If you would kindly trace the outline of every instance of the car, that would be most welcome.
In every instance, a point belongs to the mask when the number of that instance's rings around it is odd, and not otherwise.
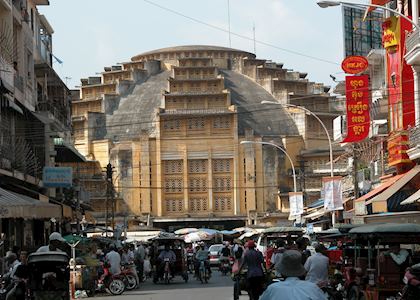
[[[222,244],[214,244],[209,247],[210,259],[210,265],[213,266],[218,266],[219,264],[220,253],[222,249],[225,246]]]

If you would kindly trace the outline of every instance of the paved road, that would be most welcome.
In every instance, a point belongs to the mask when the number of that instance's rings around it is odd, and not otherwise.
[[[112,300],[116,299],[127,300],[189,300],[233,300],[233,282],[230,275],[222,276],[217,270],[213,270],[213,275],[208,284],[202,284],[191,276],[188,283],[184,283],[181,277],[176,277],[172,283],[168,285],[160,284],[154,285],[149,278],[146,283],[142,284],[138,290],[127,292],[119,296],[110,296],[102,294],[95,297],[95,300]],[[241,296],[240,300],[247,300],[248,296]]]

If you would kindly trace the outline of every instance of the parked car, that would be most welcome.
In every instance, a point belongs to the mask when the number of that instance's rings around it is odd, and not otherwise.
[[[213,266],[218,266],[219,264],[219,260],[221,252],[221,251],[224,246],[223,244],[214,244],[209,247],[210,257],[210,265]]]

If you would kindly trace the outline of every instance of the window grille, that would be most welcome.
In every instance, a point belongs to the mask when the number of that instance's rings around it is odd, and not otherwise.
[[[214,118],[213,123],[213,128],[218,129],[229,129],[231,126],[231,119],[229,116],[226,116],[222,117],[218,117]]]
[[[214,206],[214,210],[217,211],[228,211],[232,210],[232,198],[229,196],[216,196],[215,199]]]
[[[216,173],[226,173],[231,172],[231,159],[216,159],[212,161],[213,168],[213,172]]]
[[[214,188],[215,192],[222,192],[231,191],[232,189],[232,181],[231,177],[215,177],[214,180]]]
[[[189,199],[189,207],[190,211],[195,212],[209,211],[208,210],[208,199],[205,197],[194,197]]]
[[[188,119],[188,129],[193,130],[203,130],[205,127],[205,120],[202,118],[192,118]]]
[[[205,178],[196,177],[194,178],[189,178],[189,191],[192,192],[206,192],[207,190],[207,179]]]
[[[166,194],[167,193],[179,193],[183,191],[183,179],[181,178],[166,178],[164,182],[164,186]]]
[[[181,124],[181,120],[179,119],[176,119],[172,120],[164,120],[164,129],[169,130],[180,130]]]
[[[183,173],[183,161],[181,160],[165,160],[164,162],[163,160],[164,169],[164,173],[167,174],[178,174]]]
[[[207,165],[208,161],[204,159],[200,159],[202,160],[189,160],[188,163],[188,172],[191,173],[207,173]]]
[[[166,207],[165,207],[167,212],[181,212],[184,210],[183,199],[167,199],[165,205],[166,203]]]

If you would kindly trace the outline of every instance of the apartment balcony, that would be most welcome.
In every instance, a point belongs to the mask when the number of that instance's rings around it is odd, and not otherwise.
[[[414,127],[409,130],[409,145],[410,149],[406,151],[408,155],[411,160],[415,160],[420,159],[420,127]]]
[[[405,58],[408,65],[420,65],[420,34],[419,30],[414,30],[413,32],[409,33],[406,39],[406,53]]]

